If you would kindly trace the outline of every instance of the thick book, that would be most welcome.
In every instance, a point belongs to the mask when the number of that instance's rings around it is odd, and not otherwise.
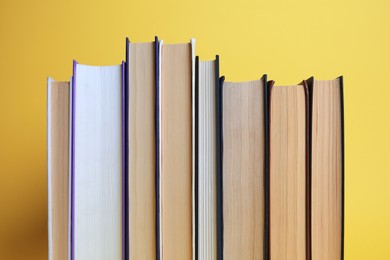
[[[259,80],[244,82],[226,82],[221,78],[220,94],[221,99],[218,103],[221,109],[220,135],[221,141],[218,154],[221,158],[221,166],[218,179],[220,187],[218,194],[221,198],[218,202],[219,221],[221,236],[218,241],[218,259],[264,259],[267,228],[266,217],[266,202],[265,179],[267,160],[267,144],[266,87],[266,74]]]
[[[69,256],[70,240],[69,241],[70,225],[69,194],[70,172],[70,115],[71,90],[69,82],[58,82],[48,77],[47,88],[47,126],[48,184],[48,243],[49,260],[68,260]]]
[[[74,61],[72,92],[72,180],[71,203],[72,207],[71,250],[71,259],[75,260],[90,259],[124,259],[124,237],[125,231],[123,230],[124,214],[124,126],[123,122],[124,108],[123,102],[124,84],[124,64],[111,66],[95,66],[81,65]]]
[[[306,196],[307,192],[306,181],[308,149],[308,138],[305,137],[308,135],[308,93],[307,88],[303,85],[279,86],[273,86],[272,80],[269,84],[269,132],[270,136],[269,145],[269,218],[270,231],[269,232],[269,259],[274,260],[308,260],[306,252],[307,235],[306,230]]]
[[[311,161],[310,174],[310,210],[311,214],[310,219],[311,233],[311,259],[316,260],[337,260],[344,259],[344,120],[343,97],[343,78],[340,77],[334,80],[317,80],[311,78],[305,82],[309,86],[310,100],[310,135],[311,139],[310,150]]]
[[[216,97],[219,78],[219,58],[217,55],[215,60],[207,61],[201,61],[196,56],[195,67],[195,144],[195,209],[196,213],[195,220],[195,231],[196,233],[195,240],[196,259],[217,259],[217,145],[217,129],[216,125],[217,119],[217,101]]]
[[[194,248],[194,206],[194,154],[194,133],[193,129],[195,114],[194,108],[195,104],[194,100],[194,39],[191,43],[177,44],[164,44],[160,41],[161,55],[160,109],[160,167],[160,210],[161,249],[162,259],[179,260],[193,258]]]
[[[158,104],[158,69],[159,45],[157,36],[155,42],[139,43],[133,43],[126,39],[126,98],[127,110],[125,122],[128,122],[126,133],[126,140],[128,139],[126,170],[128,209],[126,220],[128,236],[127,248],[129,259],[159,259],[158,234],[159,230],[157,210],[158,202],[157,198],[158,186],[156,181],[158,176],[157,152],[158,142],[158,112],[157,108]]]

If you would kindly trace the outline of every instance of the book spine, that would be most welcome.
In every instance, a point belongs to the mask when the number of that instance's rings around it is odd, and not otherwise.
[[[305,225],[306,233],[306,259],[309,260],[311,259],[311,168],[312,164],[311,157],[311,111],[310,107],[311,101],[311,97],[308,85],[306,81],[303,81],[302,84],[304,88],[305,94],[305,111],[306,109],[305,116],[306,120],[305,127],[305,142],[306,162],[305,169],[306,173],[305,178],[305,190],[306,195],[305,204],[305,210],[306,214],[305,217],[306,227]]]
[[[160,203],[159,205],[160,197],[160,167],[159,169],[160,161],[160,149],[159,151],[160,143],[160,93],[160,46],[159,41],[157,35],[155,38],[155,156],[156,160],[155,167],[155,185],[156,213],[156,217],[155,221],[156,229],[155,228],[156,236],[156,246],[155,244],[156,252],[156,260],[159,260],[161,255],[160,248],[160,220],[159,216],[160,212]]]
[[[265,168],[264,177],[264,183],[265,205],[264,230],[264,260],[269,260],[271,257],[270,243],[271,239],[270,230],[270,220],[271,216],[270,209],[270,116],[271,110],[270,112],[271,102],[271,93],[275,82],[272,80],[265,83],[265,89],[264,98],[265,100],[264,105],[265,137],[264,135],[265,141],[265,152],[264,150],[265,157],[265,161],[264,170]]]
[[[195,158],[195,213],[195,259],[197,260],[199,257],[199,241],[198,243],[199,237],[199,232],[198,228],[199,220],[199,56],[196,56],[195,61]]]
[[[126,212],[127,212],[126,207],[127,203],[126,202],[127,191],[126,186],[126,179],[127,171],[126,167],[127,163],[127,156],[126,149],[127,151],[126,134],[127,130],[126,115],[126,79],[125,75],[127,66],[126,62],[122,61],[122,118],[122,258],[123,260],[127,259],[126,253],[127,245],[127,240],[126,221],[127,223]]]
[[[129,92],[130,94],[129,87],[129,69],[130,65],[129,56],[129,45],[130,43],[129,38],[126,38],[126,57],[124,77],[124,91],[123,95],[124,105],[124,117],[123,121],[124,125],[124,185],[123,183],[124,191],[124,209],[123,207],[124,215],[124,235],[125,233],[124,242],[124,258],[127,260],[129,259],[130,248],[129,231],[129,188],[128,184],[129,176],[129,122]]]
[[[162,83],[161,78],[162,60],[162,56],[163,40],[160,40],[158,46],[158,54],[156,57],[157,60],[156,63],[158,67],[158,76],[157,80],[158,80],[157,84],[158,90],[158,104],[157,106],[158,112],[157,114],[159,122],[158,127],[158,136],[159,140],[158,145],[158,182],[158,188],[157,192],[158,196],[158,201],[155,203],[158,203],[158,214],[159,228],[157,236],[158,236],[158,260],[162,260],[162,225],[161,227],[162,219],[162,213],[161,211],[162,207],[161,188],[162,184],[161,175],[161,163],[162,159],[161,150],[161,124],[162,120],[161,119],[162,115],[161,106],[161,101],[162,97],[161,92],[161,87]]]
[[[341,163],[342,171],[341,170],[342,177],[342,182],[341,186],[342,192],[341,194],[342,198],[342,207],[341,212],[342,216],[341,229],[341,260],[344,260],[344,241],[345,219],[345,155],[344,153],[345,149],[344,144],[345,146],[344,131],[344,93],[343,80],[343,76],[341,76],[337,79],[339,79],[340,89],[340,113],[341,119],[340,117],[341,123]]]
[[[311,161],[312,153],[312,119],[313,113],[312,115],[313,97],[313,90],[314,78],[312,77],[305,81],[306,83],[309,94],[308,97],[309,107],[308,134],[309,142],[308,146],[308,151],[310,158],[309,163],[310,161],[310,168],[308,172],[307,173],[307,181],[309,182],[307,186],[307,202],[306,209],[308,212],[306,216],[306,226],[308,234],[307,248],[308,255],[307,259],[311,260],[312,258],[312,241],[311,237],[312,231],[311,227],[312,217],[312,212],[311,208],[312,200],[312,164],[311,166],[312,160]]]
[[[269,190],[270,184],[270,148],[270,112],[270,95],[272,87],[273,87],[274,81],[267,82],[267,75],[263,75],[262,79],[264,94],[263,92],[264,104],[264,123],[264,184],[264,236],[263,240],[264,242],[264,246],[263,259],[268,260],[270,257],[270,188]]]
[[[222,104],[223,96],[223,89],[224,75],[219,79],[219,58],[217,55],[216,74],[216,125],[217,153],[216,151],[217,157],[217,260],[223,260],[223,224],[223,132],[222,128],[223,120],[223,102]]]

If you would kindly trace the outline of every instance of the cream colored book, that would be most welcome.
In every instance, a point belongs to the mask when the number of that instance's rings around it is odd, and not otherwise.
[[[217,127],[216,129],[217,115],[216,96],[219,78],[219,57],[216,55],[216,60],[206,61],[201,61],[196,56],[196,91],[196,127],[196,156],[195,154],[196,163],[195,171],[196,199],[196,259],[205,259],[210,260],[217,259],[217,136]]]
[[[158,47],[157,42],[138,43],[134,43],[127,41],[127,66],[129,109],[128,117],[129,127],[128,131],[129,141],[129,152],[128,157],[129,165],[128,169],[129,227],[129,259],[156,259],[157,240],[156,223],[156,136],[156,86],[157,82],[156,77],[156,58]]]
[[[69,236],[70,217],[69,202],[69,187],[70,169],[69,165],[70,153],[70,91],[70,86],[69,82],[57,82],[49,77],[47,85],[48,96],[47,105],[48,163],[48,222],[49,260],[66,260],[70,259],[69,249],[70,245]]]
[[[343,245],[344,233],[344,150],[343,97],[343,79],[341,77],[334,80],[315,80],[312,78],[308,80],[311,97],[311,161],[311,250],[313,260],[339,260],[344,258],[344,249]]]
[[[119,260],[124,258],[124,202],[124,157],[123,120],[124,107],[123,103],[124,81],[124,64],[109,66],[93,66],[74,63],[73,78],[73,96],[72,107],[73,111],[72,144],[72,232],[71,240],[72,244],[72,260],[92,259],[97,260]]]
[[[191,43],[177,44],[161,44],[161,114],[161,144],[160,151],[161,161],[160,178],[161,184],[160,188],[161,210],[161,245],[162,259],[176,260],[193,259],[194,228],[193,224],[194,216],[194,162],[193,158],[194,154],[194,105],[194,43],[192,39]]]
[[[270,152],[269,150],[270,160],[269,186],[270,192],[270,260],[306,260],[306,193],[307,147],[307,109],[308,105],[306,88],[302,85],[284,86],[272,86],[272,83],[269,90],[270,118]]]
[[[264,79],[246,82],[222,82],[222,145],[223,149],[222,166],[223,234],[223,246],[218,247],[223,250],[223,260],[236,260],[263,259],[264,252],[265,200],[264,182],[265,166],[265,89],[266,76]]]

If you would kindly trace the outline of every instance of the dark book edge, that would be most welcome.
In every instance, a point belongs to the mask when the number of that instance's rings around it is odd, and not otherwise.
[[[126,236],[127,233],[126,228],[126,204],[127,206],[126,199],[126,177],[127,173],[126,169],[127,159],[126,146],[127,148],[126,137],[126,132],[127,128],[126,119],[126,94],[125,96],[126,90],[126,85],[125,68],[127,68],[127,62],[122,61],[122,104],[121,103],[122,110],[122,258],[123,260],[127,259],[126,256],[127,241]]]
[[[155,188],[156,210],[155,230],[156,234],[156,260],[161,260],[160,243],[161,243],[160,238],[160,220],[159,216],[160,212],[160,202],[159,204],[160,198],[160,167],[159,169],[160,161],[160,149],[159,151],[160,143],[160,116],[159,118],[160,112],[160,90],[159,86],[160,82],[160,73],[159,69],[160,59],[160,44],[157,36],[155,36],[155,161],[156,159],[155,168]]]
[[[218,120],[222,119],[222,117],[219,117],[218,109],[218,105],[216,101],[216,104],[215,114],[216,128],[216,158],[217,162],[216,164],[217,168],[216,175],[216,199],[217,203],[216,216],[217,222],[216,226],[217,242],[217,258],[218,256],[218,241],[219,236],[218,223],[218,175],[218,164],[220,161],[218,155],[218,142],[219,144],[218,137],[218,130],[217,128]],[[219,55],[215,55],[215,74],[216,100],[217,102],[218,98],[217,94],[218,92],[217,88],[218,89],[220,88],[219,83],[219,77],[220,79],[219,72]]]
[[[263,242],[264,246],[263,259],[265,260],[269,259],[270,255],[270,182],[270,167],[270,106],[270,96],[271,90],[274,84],[272,80],[267,82],[267,75],[266,74],[261,78],[264,92],[263,94],[264,104],[263,108],[264,122],[263,124],[264,128],[264,182],[263,186],[264,192],[264,233]]]
[[[129,151],[129,124],[128,120],[129,110],[129,66],[129,45],[130,41],[128,37],[126,37],[126,57],[124,79],[123,99],[124,105],[124,116],[123,120],[124,126],[124,178],[123,182],[124,196],[124,208],[123,206],[124,214],[124,258],[127,260],[129,259],[130,248],[129,233],[129,189],[128,184],[129,178],[128,173],[129,175],[129,163],[128,159]]]
[[[222,102],[223,88],[223,84],[225,77],[223,76],[219,78],[219,56],[216,57],[216,137],[217,145],[216,143],[217,152],[216,150],[217,164],[217,260],[223,260],[223,172],[222,168],[223,164],[223,142],[222,144],[223,136],[222,126],[223,120],[223,112],[222,110],[223,106]]]
[[[308,92],[309,111],[308,130],[308,139],[309,137],[308,151],[310,158],[309,163],[310,161],[310,168],[308,172],[307,171],[307,176],[306,181],[308,181],[307,187],[306,200],[306,210],[309,212],[306,212],[306,226],[308,234],[308,240],[306,245],[308,254],[306,259],[312,260],[312,225],[311,227],[312,219],[312,210],[311,206],[312,202],[312,149],[312,127],[313,105],[313,93],[314,77],[311,77],[305,81],[304,81],[307,86]]]
[[[342,177],[342,207],[341,212],[342,216],[341,229],[341,260],[344,260],[344,243],[345,221],[345,153],[344,155],[345,150],[344,127],[345,127],[344,122],[344,91],[343,80],[343,76],[338,77],[338,78],[340,85],[340,100],[341,132],[341,155],[342,173],[341,171]]]
[[[198,228],[199,220],[199,56],[196,56],[195,61],[195,259],[199,258],[198,246],[199,232]]]
[[[309,86],[308,81],[303,80],[300,84],[304,87],[305,95],[305,116],[306,120],[305,127],[305,151],[306,155],[305,170],[306,171],[305,178],[305,187],[306,191],[305,200],[305,218],[306,254],[306,259],[309,260],[311,259],[311,167],[312,163],[311,158],[311,125],[312,127],[311,118],[311,104],[312,98],[311,91],[309,91]]]
[[[264,260],[268,260],[271,256],[270,247],[271,234],[270,233],[270,214],[271,216],[270,207],[270,116],[271,110],[270,112],[271,102],[271,94],[275,81],[271,80],[265,84],[264,88],[266,92],[264,96],[265,100],[264,104],[265,126],[265,160],[264,187],[265,201],[264,236]]]

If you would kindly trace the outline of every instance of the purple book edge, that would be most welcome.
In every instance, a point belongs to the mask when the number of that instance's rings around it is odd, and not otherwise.
[[[125,256],[126,252],[125,249],[126,245],[125,240],[125,231],[126,233],[125,224],[125,214],[126,208],[125,200],[126,188],[125,184],[126,164],[127,157],[126,154],[126,145],[125,138],[126,132],[125,119],[126,121],[125,114],[126,101],[125,98],[125,63],[126,62],[122,61],[122,259],[125,260]]]
[[[155,94],[156,92],[155,99],[155,136],[156,140],[155,147],[155,155],[156,159],[155,170],[155,189],[156,197],[155,195],[156,203],[156,216],[155,214],[156,222],[156,231],[155,229],[156,237],[156,260],[161,260],[160,243],[161,243],[159,233],[160,235],[160,225],[161,225],[159,217],[160,211],[161,211],[159,202],[160,200],[160,172],[159,168],[160,162],[160,153],[159,149],[160,141],[160,121],[159,117],[160,113],[160,95],[161,95],[159,86],[160,82],[159,75],[159,66],[160,58],[159,41],[157,36],[155,36],[155,79]]]

